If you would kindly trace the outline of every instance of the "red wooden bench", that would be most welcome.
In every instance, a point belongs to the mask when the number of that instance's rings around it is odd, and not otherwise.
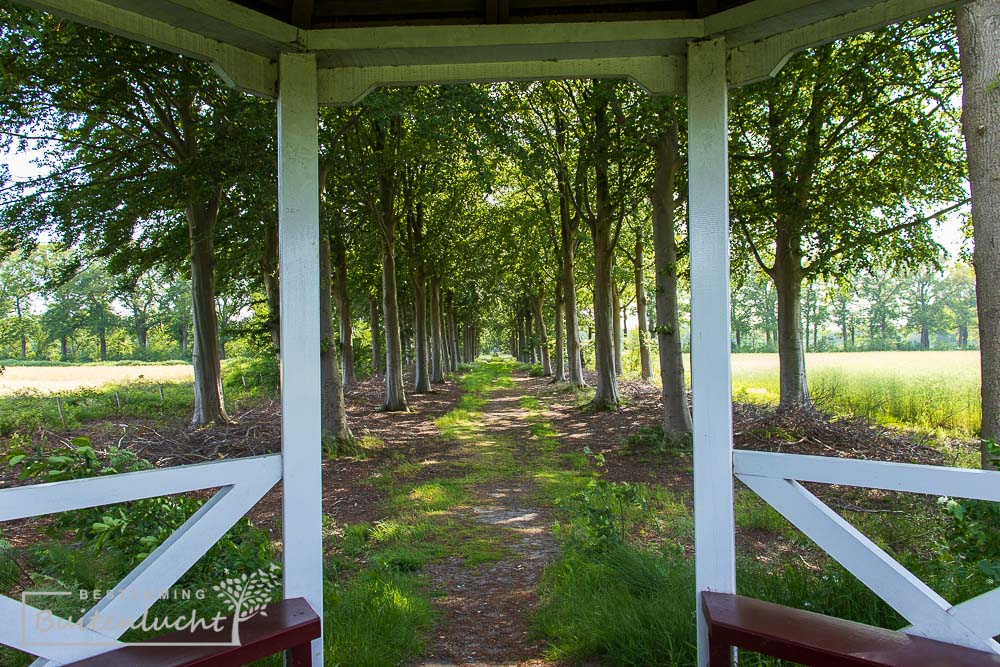
[[[321,634],[320,620],[308,603],[302,598],[291,598],[269,605],[265,608],[266,616],[259,614],[240,624],[239,632],[241,642],[240,646],[218,646],[204,647],[182,646],[145,646],[139,643],[66,665],[74,667],[192,667],[197,666],[238,667],[282,651],[289,651],[288,667],[308,667],[312,665],[310,643]],[[181,631],[155,638],[156,643],[226,642],[230,636],[230,620],[222,633],[201,630],[194,632]]]
[[[731,594],[703,592],[702,605],[709,628],[710,667],[731,667],[731,649],[737,647],[802,664],[820,667],[1000,667],[1000,656],[986,652],[879,628]]]

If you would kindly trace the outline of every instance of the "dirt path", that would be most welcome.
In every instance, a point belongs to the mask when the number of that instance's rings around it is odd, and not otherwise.
[[[543,569],[558,554],[558,544],[552,533],[552,518],[547,508],[536,506],[531,496],[532,482],[523,476],[485,482],[474,486],[470,503],[454,510],[457,519],[505,529],[506,557],[470,568],[458,557],[451,557],[424,568],[430,588],[439,594],[435,601],[440,616],[424,655],[411,664],[423,666],[511,666],[552,664],[542,659],[545,643],[530,635],[530,615],[538,602],[536,588]],[[525,444],[532,436],[519,401],[522,396],[533,395],[540,381],[515,376],[513,388],[496,391],[481,410],[481,440],[494,448],[512,451],[516,463],[528,465],[531,453]]]

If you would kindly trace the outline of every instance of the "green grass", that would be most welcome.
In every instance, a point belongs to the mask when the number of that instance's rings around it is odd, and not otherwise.
[[[979,352],[942,351],[938,352],[892,352],[816,353],[805,356],[811,394],[818,406],[829,413],[863,417],[883,424],[930,430],[943,430],[969,436],[978,432],[981,416],[979,385]],[[776,354],[735,354],[733,358],[734,400],[748,402],[776,403],[778,399],[778,362]]]
[[[158,382],[133,381],[124,383],[51,394],[24,392],[0,396],[0,436],[18,432],[28,432],[43,428],[57,431],[65,428],[77,428],[84,423],[111,419],[148,419],[160,421],[175,420],[193,410],[193,388],[191,382]],[[269,358],[256,359],[234,359],[224,362],[223,370],[226,402],[228,406],[251,397],[274,395],[277,390],[277,362]],[[127,365],[146,365],[139,361]]]
[[[328,583],[325,592],[325,652],[327,664],[356,667],[392,667],[419,653],[424,645],[424,638],[433,623],[433,610],[422,589],[420,580],[411,574],[383,568],[373,568],[342,582]]]

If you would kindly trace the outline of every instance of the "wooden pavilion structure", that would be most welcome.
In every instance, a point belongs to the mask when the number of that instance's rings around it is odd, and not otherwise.
[[[283,482],[284,596],[304,598],[322,616],[321,474],[317,115],[319,105],[353,105],[378,86],[571,78],[630,78],[654,95],[688,96],[696,565],[697,591],[735,592],[733,477],[737,476],[910,621],[909,633],[1000,654],[1000,589],[955,606],[938,595],[811,494],[799,481],[1000,500],[1000,474],[957,469],[734,451],[731,406],[727,89],[771,77],[796,50],[961,4],[951,0],[17,0],[31,6],[211,63],[231,85],[278,101],[281,298],[282,450],[280,455],[0,490],[0,521],[199,489],[221,490],[118,586],[166,591],[223,533],[276,483]],[[39,664],[64,663],[115,649],[118,638],[89,632],[90,643],[34,648],[25,626],[37,610],[0,597],[0,642],[41,656]],[[102,601],[94,610],[138,618],[149,605],[122,595]],[[699,604],[699,665],[709,660],[705,620]],[[313,664],[322,665],[322,639],[313,642]]]

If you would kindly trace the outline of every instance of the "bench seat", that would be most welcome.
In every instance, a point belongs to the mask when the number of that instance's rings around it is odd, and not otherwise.
[[[239,628],[241,645],[201,647],[187,646],[144,646],[141,642],[66,665],[74,667],[190,667],[196,666],[237,667],[286,650],[290,652],[289,666],[294,667],[312,667],[310,642],[321,635],[320,618],[303,598],[291,598],[269,605],[265,609],[266,615],[259,614],[241,623]],[[228,642],[231,624],[228,620],[223,634],[200,630],[194,633],[185,631],[171,633],[148,641],[159,643]]]
[[[884,629],[731,594],[703,592],[702,605],[709,628],[710,667],[731,667],[731,647],[737,647],[806,665],[821,667],[1000,667],[1000,655]]]

